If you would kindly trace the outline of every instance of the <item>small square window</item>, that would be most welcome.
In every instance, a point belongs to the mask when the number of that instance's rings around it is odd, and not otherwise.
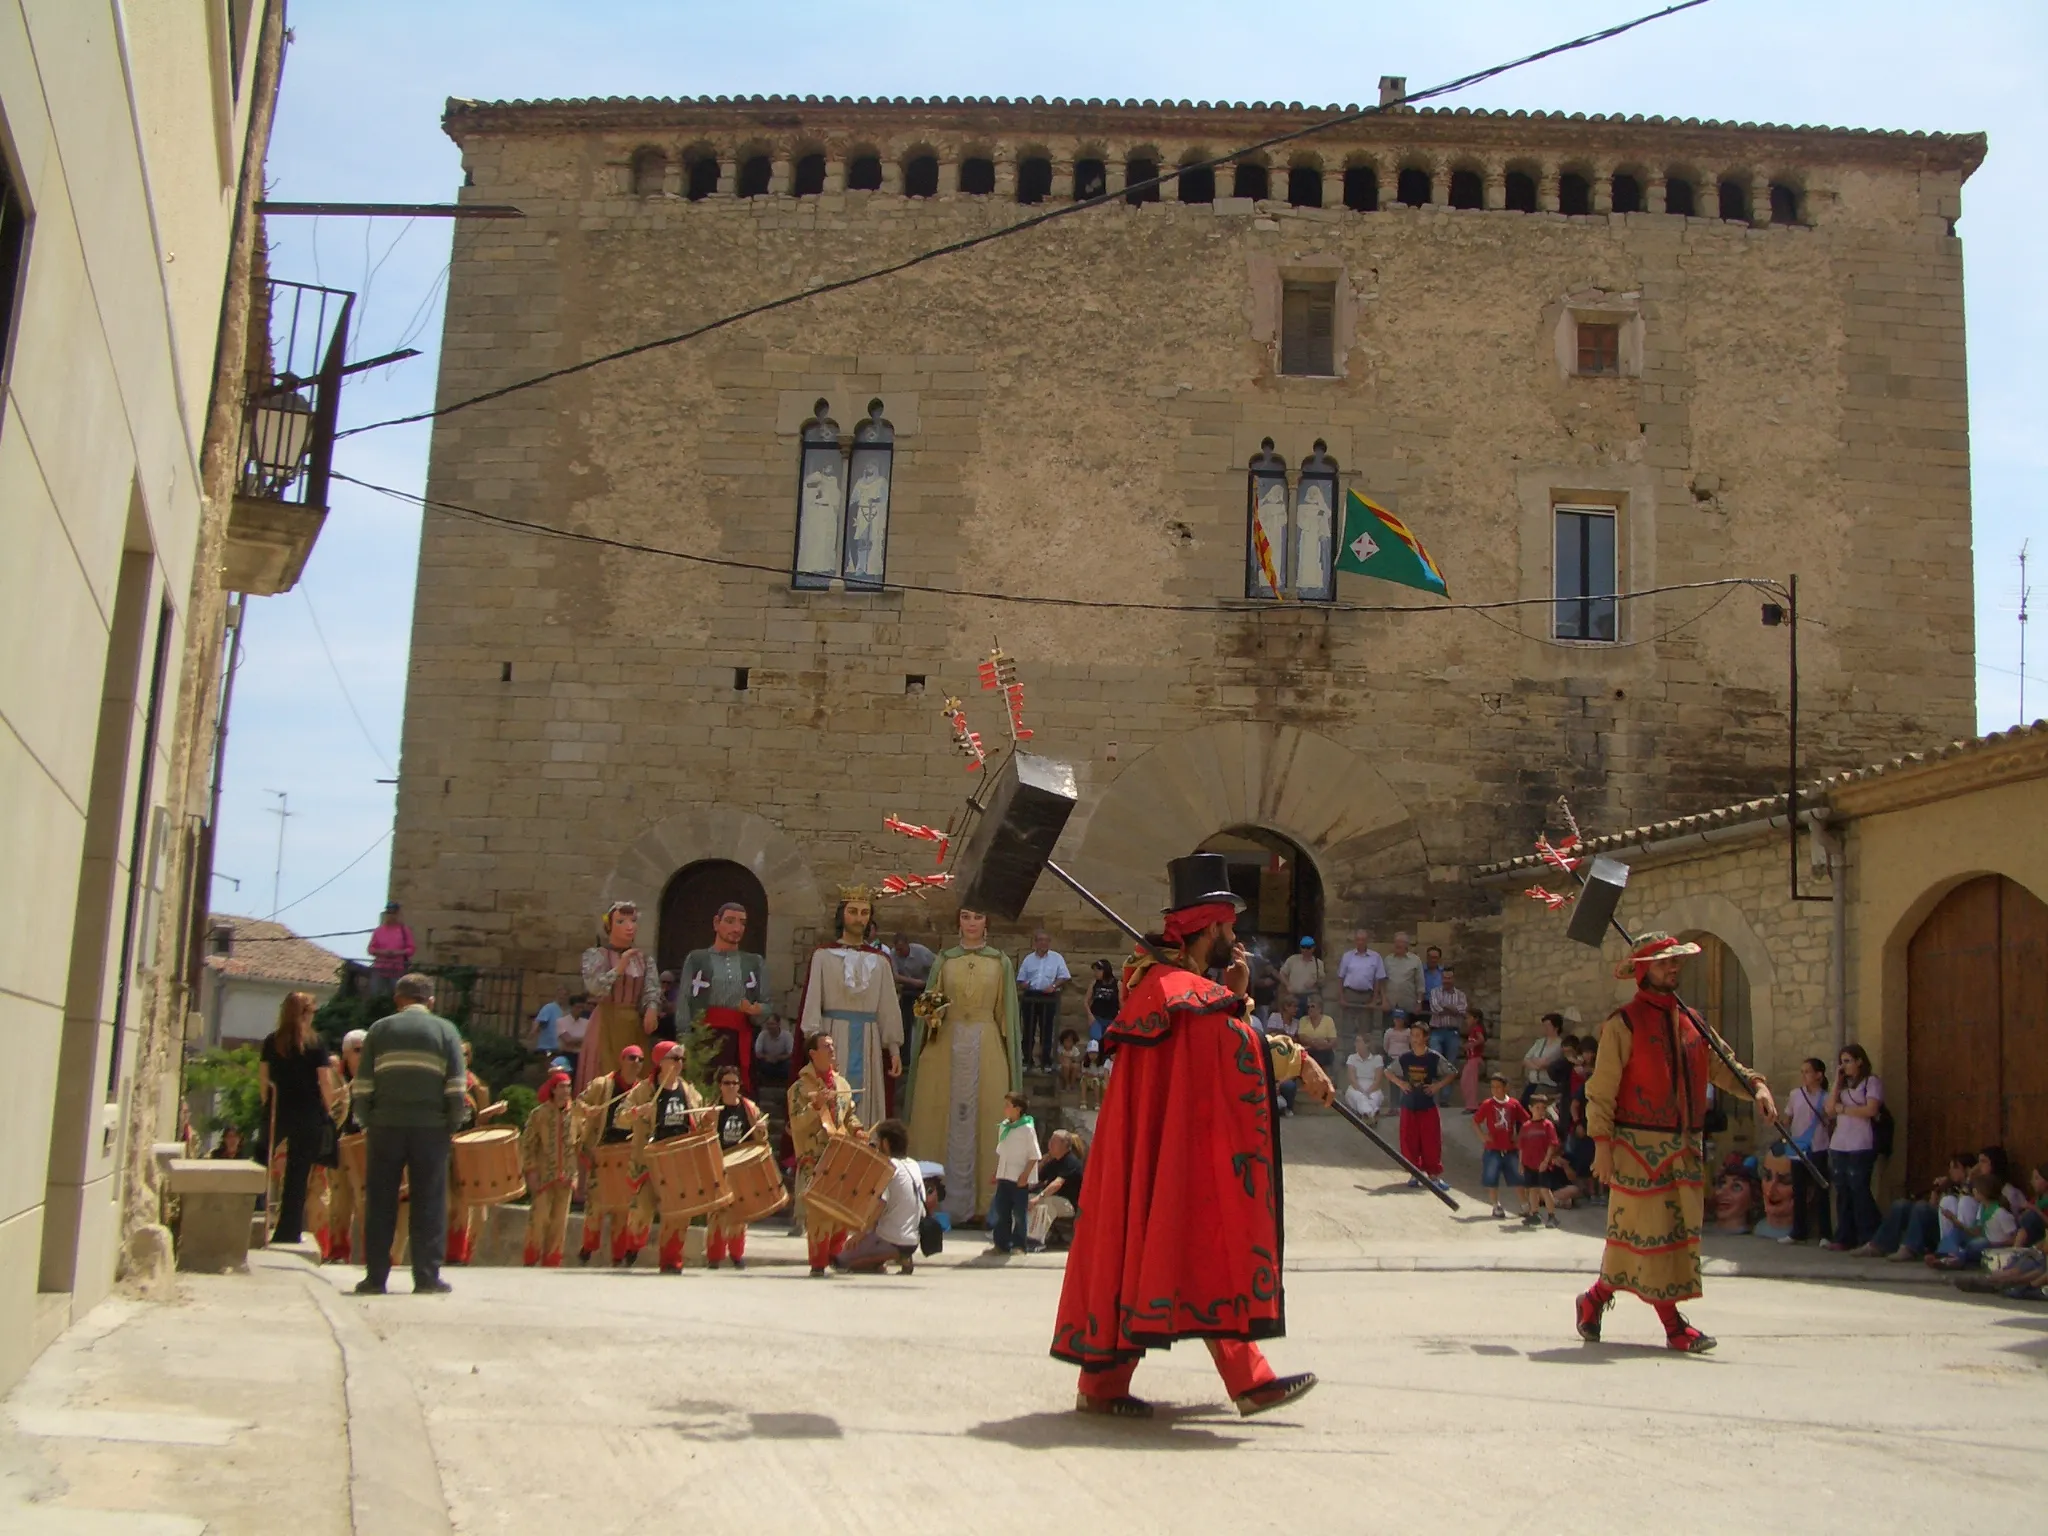
[[[1282,302],[1281,373],[1285,375],[1329,377],[1334,375],[1334,336],[1335,282],[1289,282],[1283,285]]]
[[[1580,321],[1576,325],[1577,348],[1577,373],[1583,376],[1614,376],[1620,374],[1620,328],[1618,324]]]

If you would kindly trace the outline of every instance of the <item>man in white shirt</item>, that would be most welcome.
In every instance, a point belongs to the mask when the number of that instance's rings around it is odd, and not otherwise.
[[[1380,1011],[1386,1006],[1385,992],[1388,973],[1383,957],[1370,946],[1370,935],[1365,928],[1355,931],[1353,947],[1338,957],[1338,978],[1340,989],[1340,1023],[1348,1032],[1370,1036],[1380,1029]]]
[[[757,1089],[763,1090],[778,1086],[786,1087],[789,1080],[794,1041],[793,1033],[780,1018],[771,1016],[764,1021],[755,1038],[752,1055]]]
[[[1301,1015],[1320,1007],[1324,968],[1312,937],[1303,936],[1295,953],[1280,966],[1281,984],[1293,1000],[1296,1014]]]
[[[1061,991],[1072,978],[1063,956],[1050,948],[1050,935],[1042,929],[1034,935],[1032,951],[1021,958],[1016,973],[1022,1028],[1022,1055],[1025,1066],[1051,1071]]]
[[[1347,1059],[1345,1065],[1348,1081],[1344,1096],[1346,1104],[1358,1114],[1369,1119],[1378,1119],[1384,1104],[1384,1056],[1374,1052],[1372,1036],[1361,1032],[1356,1038],[1353,1052]]]
[[[891,1161],[892,1173],[883,1193],[881,1211],[874,1226],[851,1242],[833,1262],[839,1270],[878,1273],[890,1262],[897,1262],[900,1274],[912,1274],[922,1219],[927,1213],[927,1198],[920,1164],[907,1156],[908,1132],[902,1122],[890,1118],[875,1128],[875,1143]]]

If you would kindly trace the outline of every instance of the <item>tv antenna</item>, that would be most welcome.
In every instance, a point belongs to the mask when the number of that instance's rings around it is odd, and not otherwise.
[[[2019,635],[2019,662],[2018,666],[2019,688],[2019,725],[2026,725],[2028,720],[2025,703],[2026,673],[2026,643],[2030,589],[2027,580],[2027,570],[2029,541],[2023,541],[2018,557],[2019,573],[2019,600],[2018,613]]]
[[[288,792],[267,789],[265,793],[276,796],[280,802],[278,806],[269,808],[268,813],[279,817],[279,828],[273,878],[273,900],[269,916],[274,919],[280,907],[281,876],[286,824],[292,814],[288,808]]]

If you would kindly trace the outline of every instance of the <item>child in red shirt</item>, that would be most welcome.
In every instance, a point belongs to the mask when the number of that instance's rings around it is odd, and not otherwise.
[[[1522,1173],[1523,1222],[1525,1226],[1537,1226],[1541,1209],[1541,1224],[1553,1228],[1558,1227],[1551,1190],[1545,1176],[1558,1165],[1561,1157],[1561,1146],[1556,1124],[1550,1117],[1550,1094],[1539,1089],[1530,1095],[1527,1120],[1519,1128],[1516,1138]]]
[[[1512,1182],[1519,1182],[1513,1165],[1517,1133],[1529,1117],[1529,1112],[1509,1094],[1505,1074],[1495,1073],[1491,1079],[1491,1096],[1478,1104],[1472,1112],[1483,1150],[1483,1183],[1492,1198],[1491,1214],[1496,1219],[1504,1219],[1499,1186],[1504,1178]]]

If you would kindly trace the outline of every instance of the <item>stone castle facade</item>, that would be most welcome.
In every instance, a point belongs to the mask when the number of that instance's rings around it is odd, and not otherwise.
[[[1772,790],[1785,777],[1786,644],[1748,587],[1708,586],[1608,604],[1598,598],[1746,576],[1801,576],[1803,768],[1840,768],[1968,733],[1974,702],[1960,193],[1983,138],[1537,114],[1395,110],[1149,190],[1150,177],[1325,118],[1294,105],[727,99],[449,104],[470,200],[518,205],[527,217],[457,226],[442,356],[443,405],[1105,193],[1111,200],[1033,230],[441,417],[433,427],[392,884],[435,959],[566,971],[604,901],[628,895],[657,915],[677,873],[739,864],[759,883],[770,962],[786,985],[842,879],[930,868],[930,850],[884,833],[884,816],[945,825],[969,785],[938,708],[957,693],[991,741],[1004,727],[973,671],[995,638],[1020,662],[1036,749],[1074,761],[1083,790],[1061,857],[1134,915],[1158,908],[1165,860],[1225,832],[1321,896],[1290,911],[1340,947],[1354,922],[1422,929],[1454,948],[1476,1000],[1497,998],[1498,902],[1467,871],[1522,852],[1562,792],[1591,826],[1625,827]],[[1430,548],[1459,602],[1524,605],[1449,613],[1423,594],[1327,570],[1329,526],[1307,521],[1312,485],[1357,490],[1396,512]],[[1075,956],[1110,951],[1107,925],[1046,882],[1032,911]],[[1275,499],[1284,602],[1265,596],[1248,529]],[[949,927],[943,904],[884,915],[915,930]]]

